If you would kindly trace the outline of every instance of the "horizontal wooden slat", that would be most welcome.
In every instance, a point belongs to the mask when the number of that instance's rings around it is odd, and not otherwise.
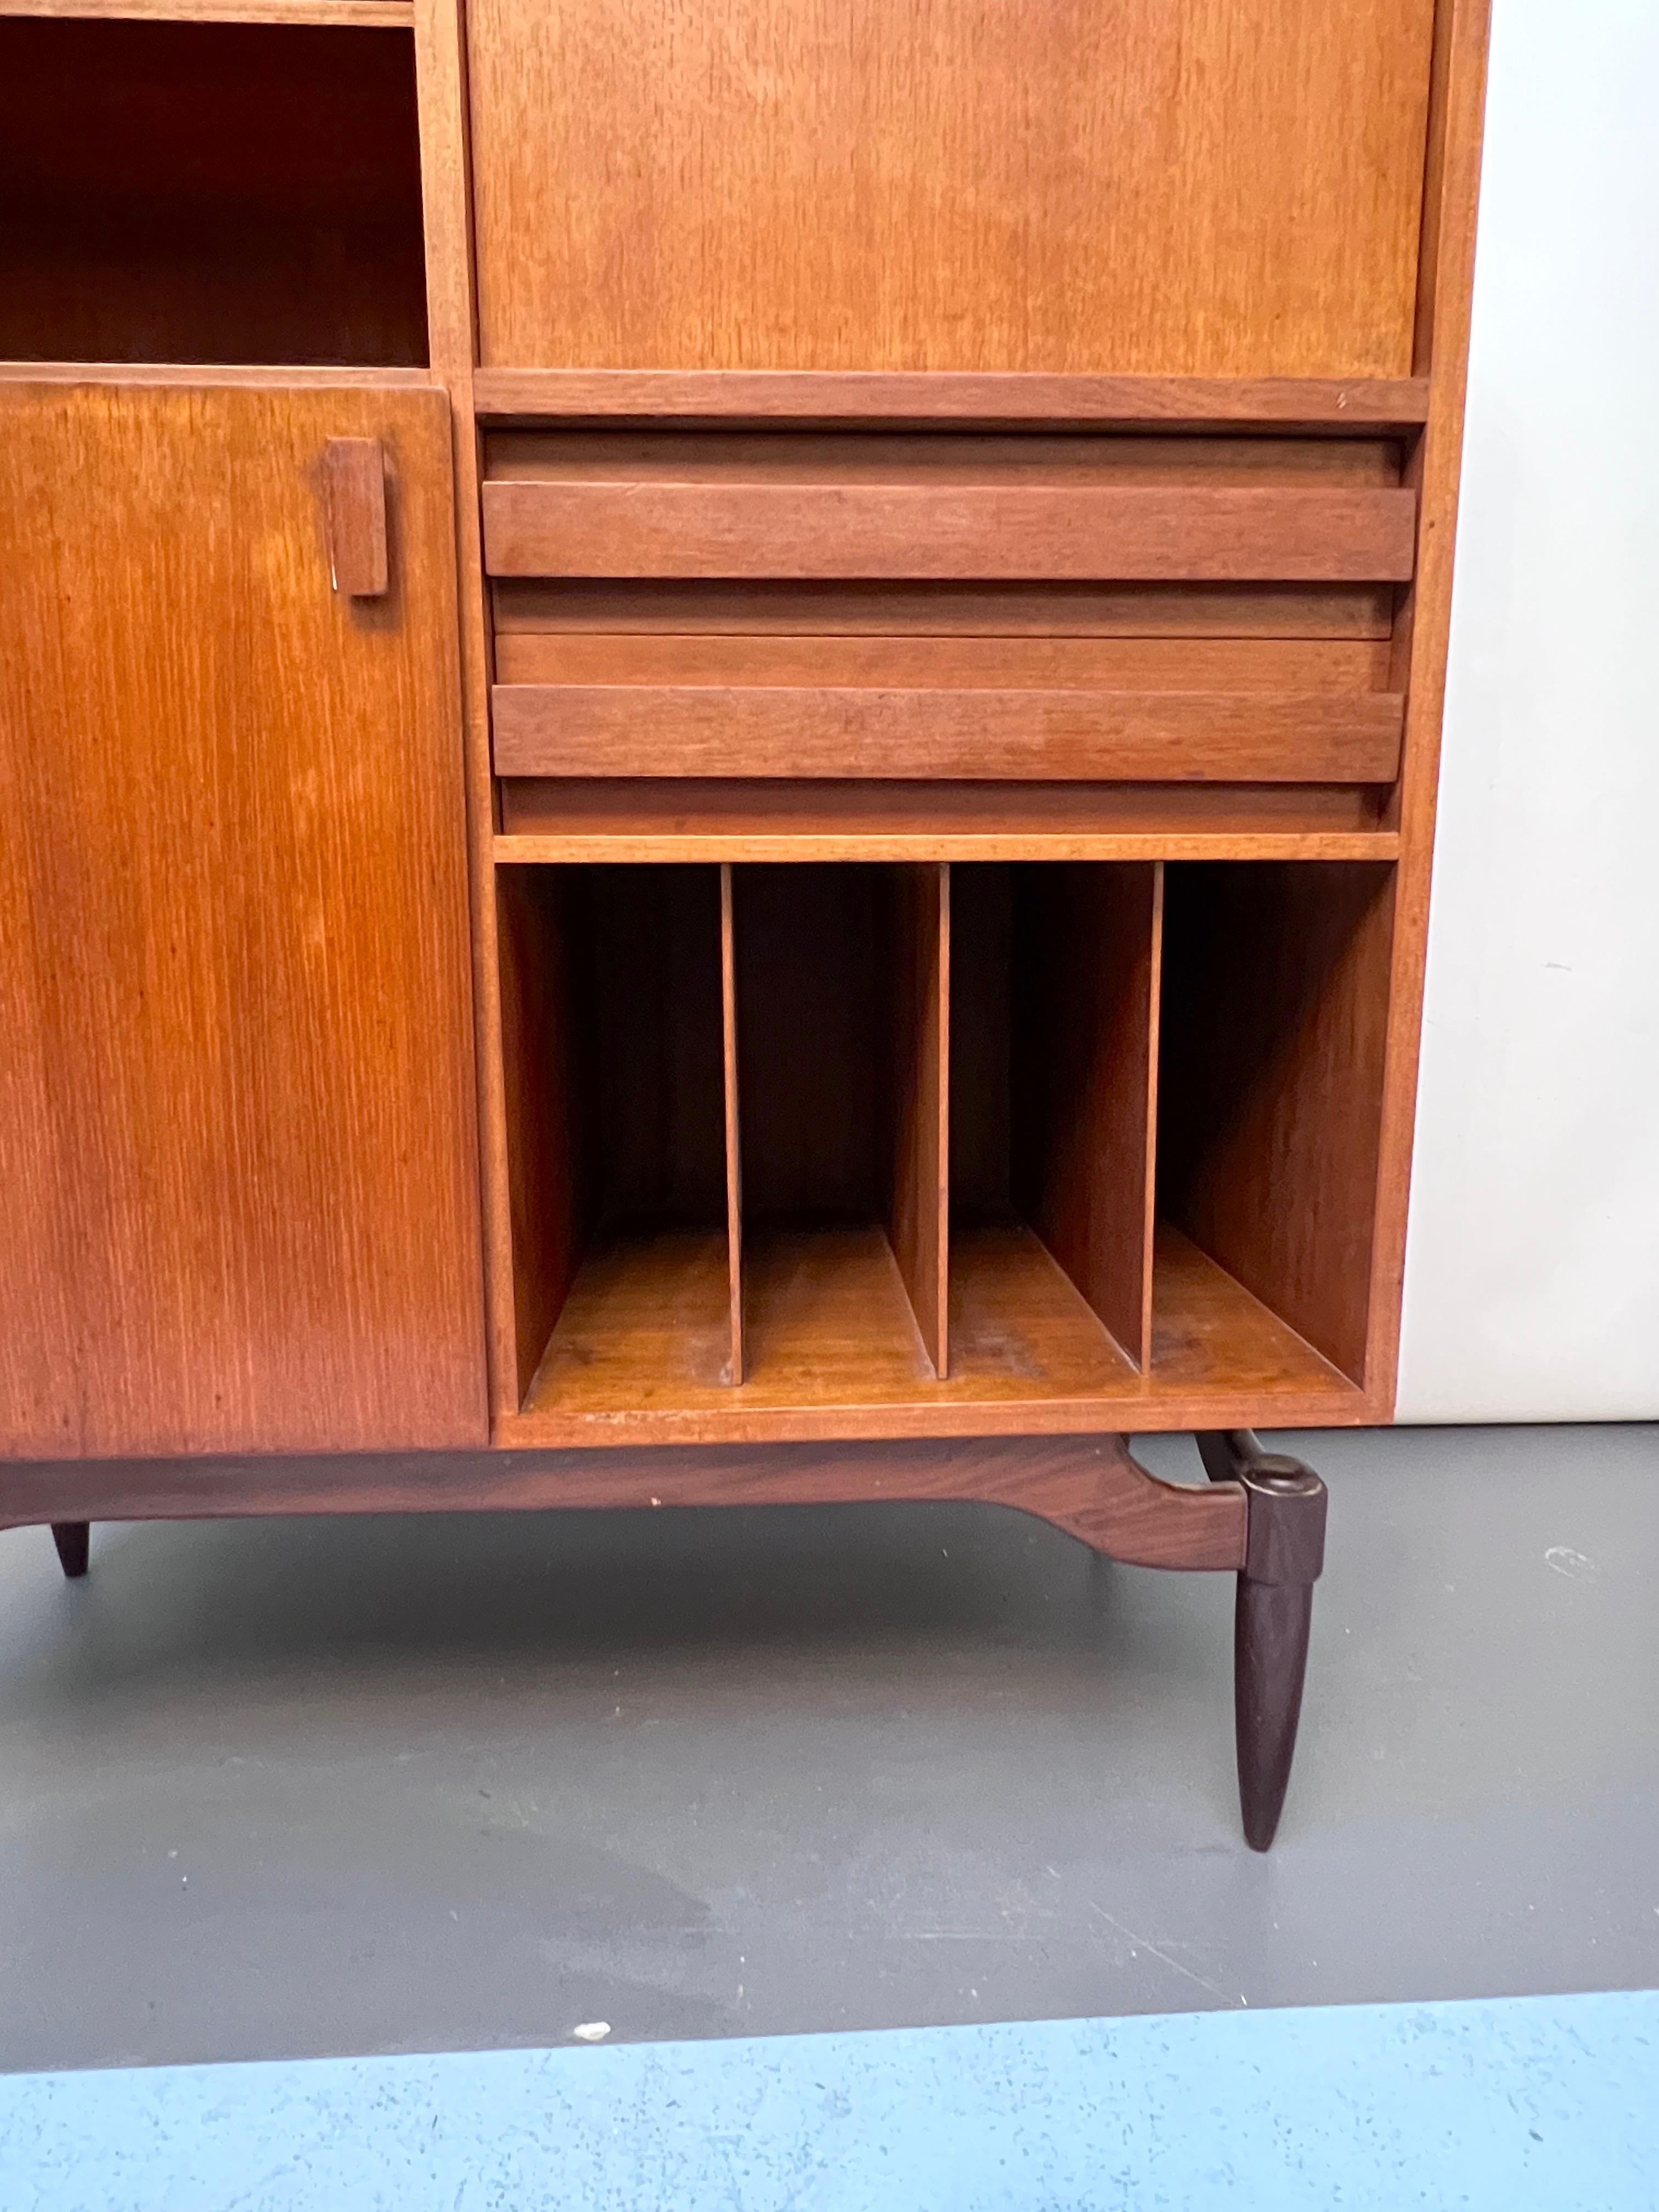
[[[494,692],[495,768],[501,776],[890,777],[1197,780],[1382,783],[1397,773],[1404,702],[1395,694],[1139,692],[1067,690],[920,689],[635,684],[496,686]]]
[[[303,392],[334,390],[433,388],[434,377],[428,368],[296,364],[260,365],[173,362],[52,362],[26,360],[0,362],[0,387],[14,391],[18,386],[118,386],[154,388],[248,389]],[[386,4],[408,7],[409,0],[386,0]]]
[[[507,633],[496,635],[496,680],[511,684],[752,684],[821,689],[863,684],[897,690],[951,689],[1352,692],[1386,689],[1390,647],[1387,641],[1295,641],[1250,639],[706,635]]]
[[[935,430],[672,428],[648,429],[608,426],[491,431],[485,438],[485,477],[504,481],[749,484],[764,482],[817,491],[832,483],[978,488],[996,483],[1067,488],[1146,483],[1163,488],[1397,487],[1402,477],[1398,442],[1376,434],[1341,439],[1307,435],[1171,434],[1162,429],[1118,434],[1030,431],[1010,434]]]
[[[855,484],[492,480],[483,489],[485,561],[490,574],[532,575],[1074,579],[1367,582],[1407,580],[1412,573],[1416,496],[1407,489],[1078,486]]]
[[[1040,583],[665,580],[501,578],[492,586],[496,639],[515,633],[1037,636],[1389,639],[1393,629],[1394,586]]]
[[[714,420],[721,417],[827,422],[889,419],[916,422],[1193,425],[1214,423],[1407,428],[1427,419],[1427,379],[1349,379],[1229,378],[1028,374],[576,370],[483,367],[474,377],[478,412],[498,418],[547,416]]]
[[[1097,783],[667,779],[508,779],[501,783],[497,859],[611,857],[618,860],[792,859],[1394,858],[1398,836],[1382,828],[1379,787],[1352,785]]]
[[[0,0],[0,16],[21,16],[343,27],[393,27],[408,32],[414,18],[410,0]]]

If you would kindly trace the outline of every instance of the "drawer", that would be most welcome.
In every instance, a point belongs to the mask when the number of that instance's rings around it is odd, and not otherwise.
[[[1364,440],[550,433],[497,436],[490,444],[483,495],[484,551],[496,599],[495,769],[501,776],[1381,783],[1398,771],[1404,702],[1388,688],[1393,587],[1411,575],[1416,515],[1391,445]]]

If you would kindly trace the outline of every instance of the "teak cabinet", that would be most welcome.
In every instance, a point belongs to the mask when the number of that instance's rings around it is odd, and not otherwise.
[[[1249,1841],[1270,1840],[1288,1777],[1326,1507],[1319,1480],[1252,1431],[1386,1420],[1392,1406],[1480,152],[1485,0],[1059,0],[1036,11],[904,0],[0,0],[0,461],[6,612],[0,763],[0,1154],[11,1218],[0,1276],[0,1522],[52,1522],[72,1573],[98,1516],[975,1496],[1038,1513],[1120,1559],[1237,1572],[1239,1770]],[[1160,1428],[1198,1436],[1206,1484],[1155,1481],[1125,1438]]]

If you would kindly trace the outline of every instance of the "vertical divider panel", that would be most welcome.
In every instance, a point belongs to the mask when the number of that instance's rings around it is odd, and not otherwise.
[[[1154,863],[1148,983],[1149,999],[1146,1034],[1145,1105],[1141,1227],[1142,1242],[1140,1328],[1137,1360],[1144,1373],[1152,1367],[1157,1210],[1157,1139],[1158,1122],[1163,983],[1163,943],[1166,889],[1166,863]]]
[[[1164,866],[1150,864],[1048,863],[1017,872],[1014,910],[1015,1024],[1012,1044],[1012,1187],[1016,1204],[1123,1351],[1143,1371],[1150,1364]]]
[[[896,871],[896,910],[891,1170],[888,1225],[890,1243],[928,1356],[940,1380],[948,1375],[949,1116],[951,884],[949,862],[903,866]]]
[[[558,872],[510,866],[495,872],[496,939],[500,964],[501,1038],[511,1244],[514,1336],[514,1406],[524,1401],[575,1274],[586,1225],[584,1131],[575,1056],[575,986],[569,957],[568,887]]]
[[[726,861],[720,864],[720,918],[726,1210],[731,1339],[729,1382],[738,1386],[746,1377],[742,1237],[742,1174],[738,1048],[736,988],[736,949],[732,865]]]

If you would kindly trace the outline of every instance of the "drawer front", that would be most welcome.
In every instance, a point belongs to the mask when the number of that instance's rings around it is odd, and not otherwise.
[[[549,434],[495,440],[483,495],[485,562],[496,586],[495,769],[503,776],[1382,783],[1397,773],[1404,702],[1388,687],[1393,587],[1412,574],[1416,502],[1382,441],[1204,438]]]

